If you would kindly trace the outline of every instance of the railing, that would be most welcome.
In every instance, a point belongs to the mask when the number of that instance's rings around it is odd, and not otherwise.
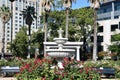
[[[9,66],[4,66],[0,68],[0,74],[4,75],[2,76],[7,76],[7,73],[11,73],[12,74],[20,72],[20,70],[18,66],[11,67]]]

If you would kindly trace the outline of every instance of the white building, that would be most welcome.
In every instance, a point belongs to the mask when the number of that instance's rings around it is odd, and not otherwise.
[[[102,50],[107,52],[108,51],[108,46],[112,44],[111,37],[112,37],[112,35],[120,33],[120,28],[119,28],[120,19],[112,19],[112,20],[111,19],[110,20],[103,20],[103,21],[99,21],[100,26],[99,26],[98,30],[99,28],[98,37],[99,37],[99,39],[102,39],[98,42],[99,46],[98,46],[98,50],[101,49],[101,52]],[[99,43],[100,43],[100,44]]]
[[[108,46],[112,44],[111,37],[111,36],[115,34],[120,33],[120,0],[107,0],[109,1],[101,5],[101,7],[98,11],[98,21],[99,25],[98,30],[98,51],[108,51]]]
[[[5,32],[5,45],[7,45],[8,42],[12,42],[10,41],[16,38],[15,37],[16,33],[20,30],[21,26],[25,25],[25,21],[23,19],[23,15],[20,14],[22,14],[21,10],[22,12],[24,8],[25,9],[29,6],[30,6],[34,7],[37,14],[37,19],[33,21],[31,28],[31,30],[35,30],[39,28],[40,26],[40,17],[39,16],[41,15],[41,11],[40,13],[41,9],[40,0],[15,0],[13,3],[13,23],[12,21],[13,25],[12,24],[13,28],[12,33],[11,30],[11,21],[10,19],[8,23],[6,23]],[[0,7],[2,7],[2,5],[8,6],[11,10],[11,2],[8,0],[0,0]],[[1,42],[2,44],[1,38],[2,32],[0,32],[0,53],[1,51],[1,45],[2,47]],[[0,23],[0,30],[2,26],[1,20]],[[5,50],[5,52],[10,52],[7,50]],[[11,33],[13,35],[11,39]],[[6,48],[7,46],[4,47]]]

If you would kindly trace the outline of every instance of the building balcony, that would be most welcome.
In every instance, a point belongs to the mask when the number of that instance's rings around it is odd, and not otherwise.
[[[114,18],[114,17],[118,16],[119,19],[120,14],[120,10],[118,11],[110,12],[98,14],[98,20],[102,20]]]
[[[120,16],[120,10],[118,11],[116,11],[114,12],[114,16]]]
[[[107,12],[107,13],[98,14],[98,19],[110,18],[109,17],[111,18],[111,12]]]

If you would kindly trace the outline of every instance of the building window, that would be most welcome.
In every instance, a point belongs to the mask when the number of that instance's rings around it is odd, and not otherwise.
[[[18,22],[21,23],[21,21]]]
[[[115,11],[120,10],[120,3],[115,3]]]
[[[98,52],[104,51],[103,50],[103,46],[99,45],[98,48]]]
[[[14,21],[17,22],[17,20]]]
[[[7,29],[10,29],[8,26]]]
[[[17,30],[17,28],[14,29]]]
[[[7,41],[9,41],[9,38],[7,38]]]
[[[9,37],[9,35],[6,36]]]
[[[98,28],[98,32],[103,32],[103,26],[99,26]]]
[[[15,10],[18,10],[18,7],[16,7]]]
[[[9,31],[6,32],[9,33]]]
[[[97,42],[103,42],[103,36],[97,36]]]
[[[17,19],[19,17],[16,16],[15,18]]]
[[[111,31],[116,31],[114,30],[118,29],[118,24],[113,24],[115,25],[111,25]]]
[[[118,16],[114,16],[114,19],[118,19],[120,17]]]
[[[17,15],[19,13],[14,13]]]
[[[14,25],[17,26],[17,24]]]

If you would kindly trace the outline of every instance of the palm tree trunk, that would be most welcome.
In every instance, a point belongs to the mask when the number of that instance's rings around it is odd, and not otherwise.
[[[47,42],[47,13],[45,13],[44,21],[45,19],[44,26],[44,42]],[[46,46],[44,44],[44,56],[46,56]]]
[[[94,8],[94,37],[93,50],[93,60],[96,61],[97,61],[97,20],[96,22],[97,18],[97,12]]]
[[[48,41],[47,40],[47,14],[45,12],[45,17],[44,30],[45,34],[44,35],[44,42]]]
[[[68,24],[69,16],[68,18],[69,14],[69,10],[67,9],[66,9],[66,33],[65,37],[68,38]]]
[[[2,38],[2,52],[1,59],[4,59],[4,55],[5,51],[4,52],[5,46],[5,23],[3,21],[3,25],[2,30],[3,31]]]
[[[30,52],[31,48],[31,25],[28,25],[29,30],[28,37],[28,54],[27,58],[30,58],[31,50]]]

